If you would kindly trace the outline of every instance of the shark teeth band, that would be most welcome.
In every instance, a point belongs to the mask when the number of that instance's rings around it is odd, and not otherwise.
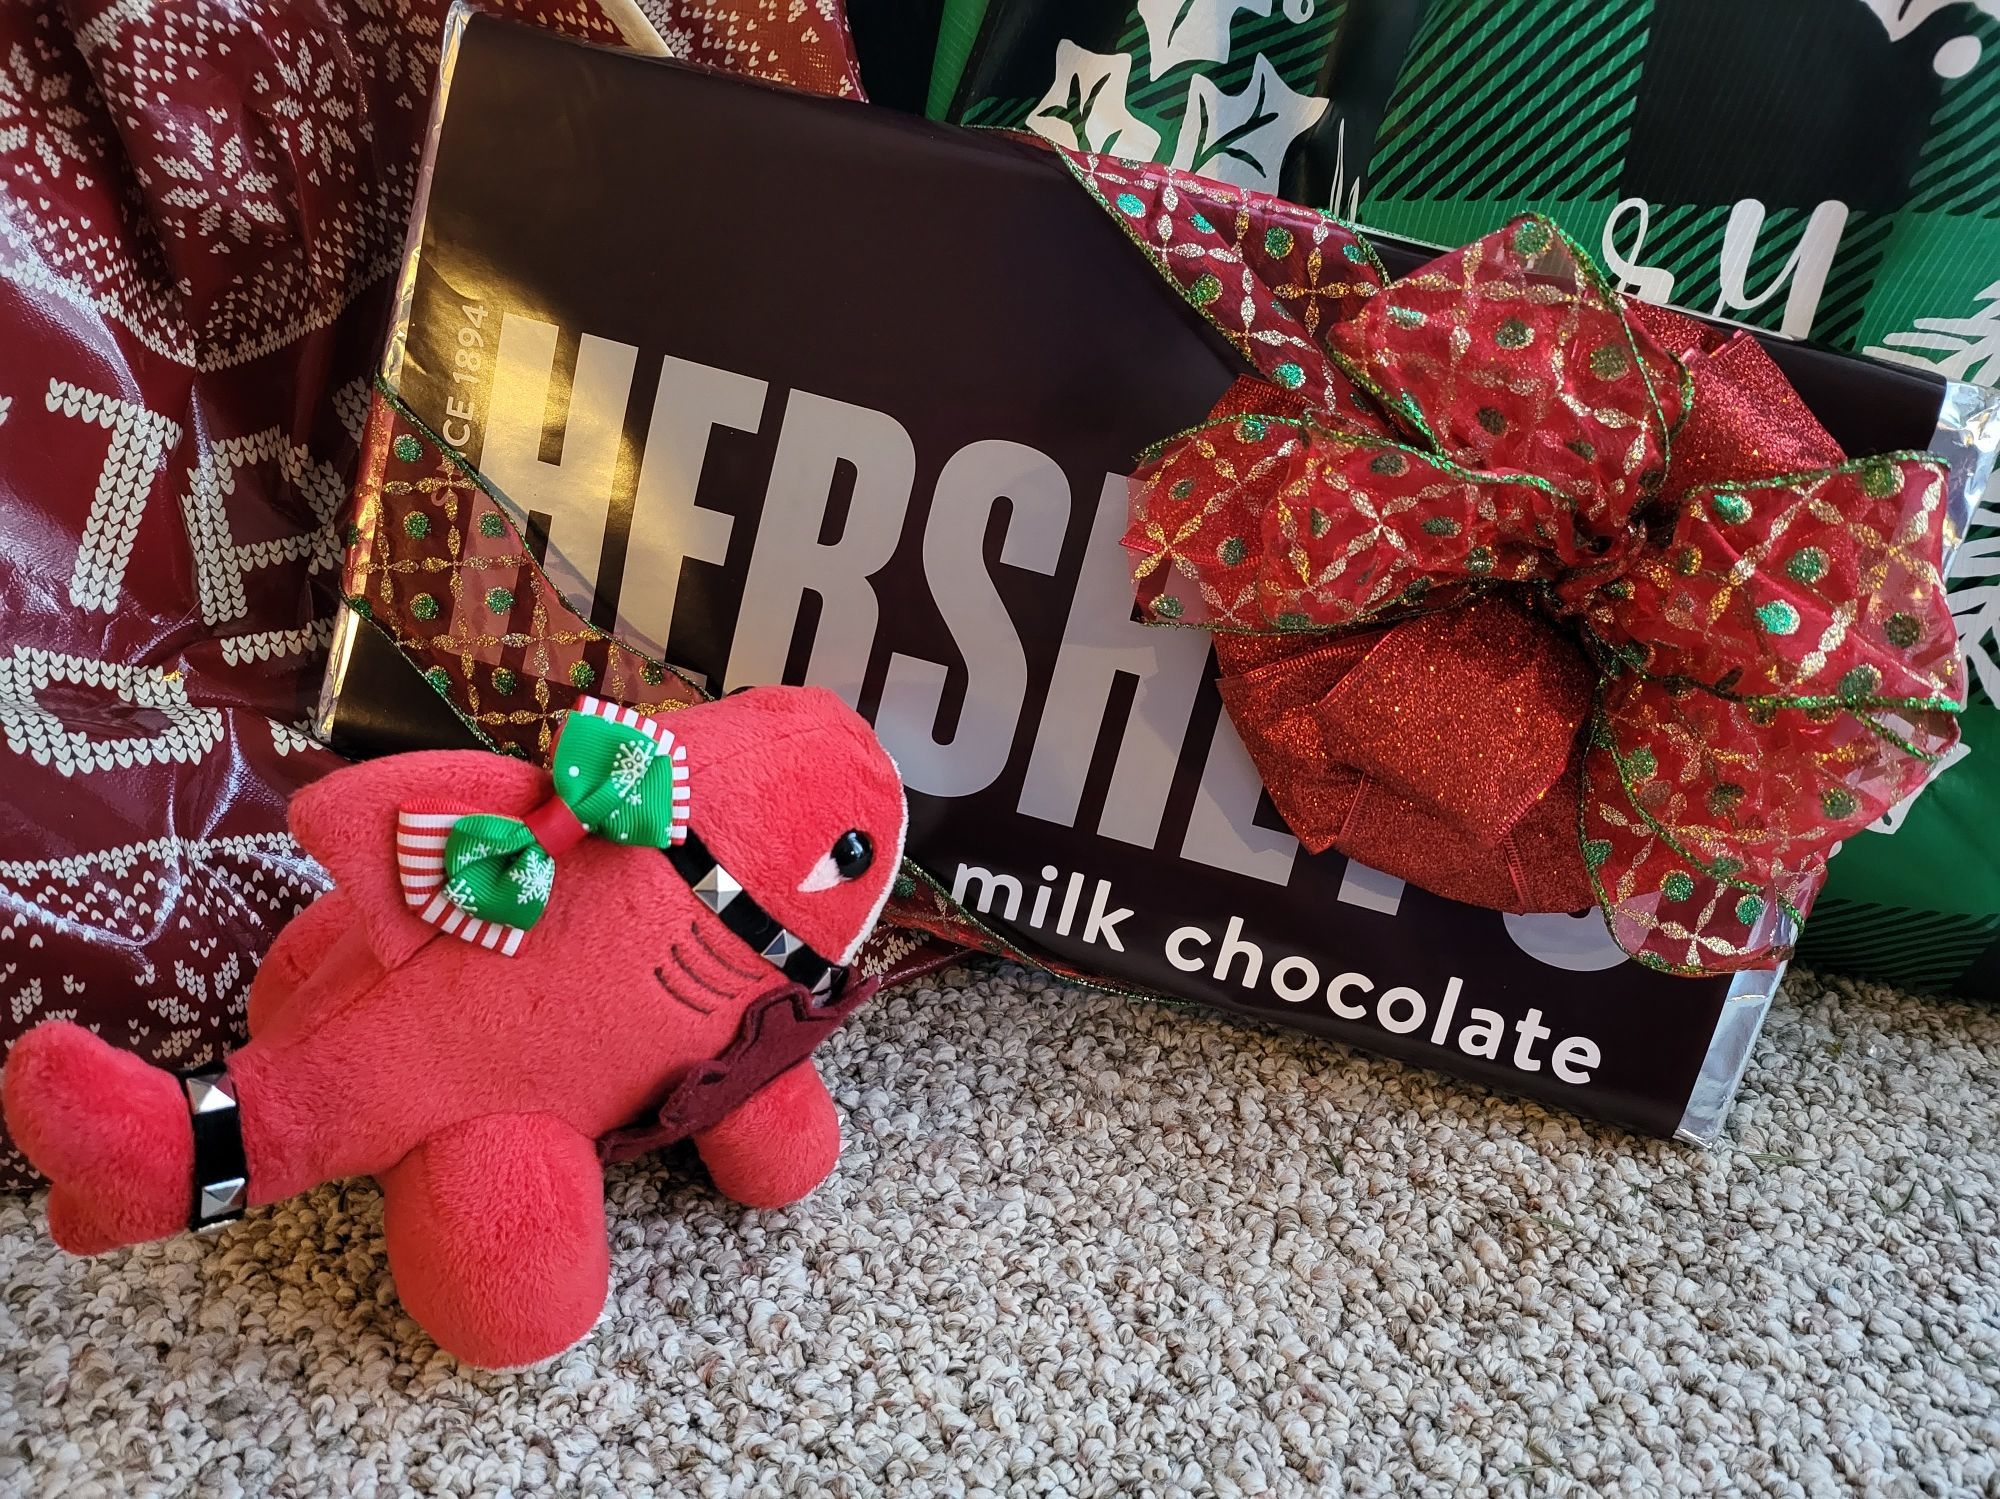
[[[713,855],[697,834],[687,830],[684,841],[665,850],[667,859],[699,898],[733,933],[786,976],[806,987],[817,1000],[832,994],[843,971],[772,917]]]
[[[236,1092],[221,1062],[179,1074],[189,1109],[193,1140],[193,1191],[188,1225],[196,1231],[209,1231],[242,1217],[247,1203],[247,1164]]]

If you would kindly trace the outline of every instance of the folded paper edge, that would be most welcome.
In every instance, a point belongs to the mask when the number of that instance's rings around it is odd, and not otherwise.
[[[1674,1139],[1706,1148],[1714,1146],[1720,1138],[1742,1082],[1755,1045],[1787,967],[1782,963],[1770,968],[1737,972],[1728,988]]]
[[[1927,451],[1950,465],[1946,498],[1946,551],[1941,572],[1949,579],[1958,553],[1985,495],[2000,456],[2000,391],[1955,379],[1945,384],[1935,431]]]

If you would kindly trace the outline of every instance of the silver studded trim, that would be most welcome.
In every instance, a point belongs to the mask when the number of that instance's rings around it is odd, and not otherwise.
[[[183,1074],[180,1079],[188,1106],[194,1146],[194,1174],[190,1226],[197,1231],[211,1231],[242,1216],[247,1204],[247,1172],[236,1088],[222,1066],[218,1065]]]
[[[712,911],[720,915],[742,892],[742,886],[718,863],[692,887],[699,898]]]

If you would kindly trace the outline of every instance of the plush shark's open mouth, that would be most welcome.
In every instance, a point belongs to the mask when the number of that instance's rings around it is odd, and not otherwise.
[[[764,1086],[809,1056],[816,1045],[877,989],[877,978],[844,976],[825,998],[814,998],[798,985],[783,981],[748,1004],[735,1035],[719,1054],[688,1069],[669,1089],[660,1104],[629,1126],[609,1132],[598,1141],[599,1157],[608,1164],[628,1160],[699,1133],[721,1121]]]

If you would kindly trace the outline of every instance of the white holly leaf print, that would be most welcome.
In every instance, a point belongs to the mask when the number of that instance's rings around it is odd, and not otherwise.
[[[1326,99],[1292,92],[1266,57],[1259,53],[1243,92],[1226,96],[1208,78],[1196,74],[1190,81],[1188,108],[1182,120],[1172,166],[1259,191],[1276,192],[1286,153],[1294,140],[1319,120],[1329,106]]]
[[[640,799],[639,789],[655,755],[653,744],[631,741],[620,744],[614,754],[614,760],[609,776],[610,783],[625,803],[635,806]]]
[[[1953,587],[1948,598],[1971,677],[1990,700],[2000,704],[2000,535],[1987,535],[1963,542],[1952,564],[1951,581],[1975,580],[1971,586]],[[1975,511],[1970,523],[1973,528],[2000,526],[2000,506],[1983,506]]]
[[[1154,161],[1161,143],[1157,131],[1129,113],[1127,97],[1133,59],[1127,54],[1097,54],[1064,39],[1057,47],[1055,81],[1027,119],[1028,128],[1059,146],[1141,161]]]
[[[509,878],[516,888],[522,902],[546,902],[553,887],[554,863],[546,854],[530,850],[512,864],[509,870]]]
[[[1886,360],[1941,374],[1947,379],[1991,386],[2000,383],[2000,280],[1977,294],[1984,307],[1962,318],[1930,317],[1916,319],[1914,330],[1886,334],[1881,345],[1868,347],[1866,353]]]
[[[1151,77],[1156,79],[1182,62],[1224,62],[1230,57],[1230,31],[1236,13],[1245,10],[1265,19],[1271,14],[1272,0],[1140,0],[1136,8],[1147,29]]]
[[[1959,5],[2000,19],[2000,0],[1861,0],[1865,7],[1875,14],[1891,41],[1899,41],[1916,31],[1933,15]]]

